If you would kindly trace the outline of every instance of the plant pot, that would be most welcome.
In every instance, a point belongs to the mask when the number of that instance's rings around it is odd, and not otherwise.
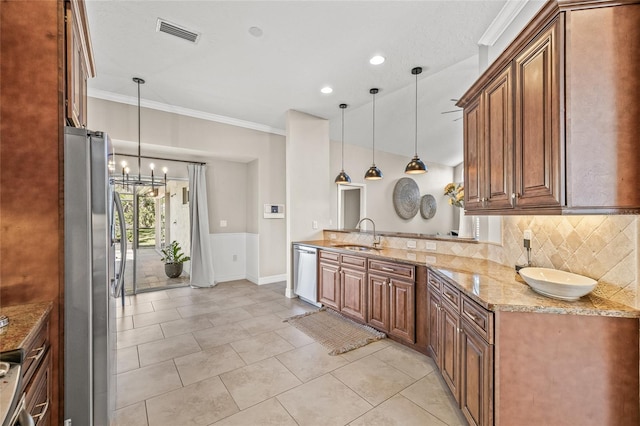
[[[165,263],[164,267],[165,269],[165,274],[170,278],[175,278],[179,277],[182,273],[183,269],[183,263]]]

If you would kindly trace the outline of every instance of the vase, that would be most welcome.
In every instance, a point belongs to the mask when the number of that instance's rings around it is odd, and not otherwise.
[[[473,217],[466,215],[463,209],[460,210],[459,220],[458,237],[461,238],[474,238],[473,231]]]
[[[175,278],[179,277],[182,273],[183,269],[183,263],[167,263],[164,265],[165,269],[165,274],[170,278]]]

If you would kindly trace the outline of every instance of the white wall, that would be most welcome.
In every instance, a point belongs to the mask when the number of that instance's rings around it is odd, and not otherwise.
[[[330,190],[334,185],[329,172],[330,149],[329,142],[329,124],[327,120],[289,109],[287,114],[286,157],[287,238],[287,246],[296,241],[322,239],[322,229],[329,227],[329,222],[336,214],[330,210],[329,204]],[[290,255],[287,259],[288,296],[292,296],[291,267]],[[312,226],[315,220],[317,227]]]
[[[349,144],[345,144],[345,170],[351,178],[353,183],[362,183],[366,185],[366,208],[367,216],[375,221],[377,230],[385,231],[430,234],[445,234],[451,230],[453,225],[452,216],[452,207],[448,204],[443,192],[444,186],[453,180],[453,167],[428,162],[428,153],[421,153],[421,157],[426,164],[429,170],[426,174],[410,176],[404,173],[405,167],[411,158],[383,152],[376,152],[376,165],[383,171],[384,179],[377,181],[368,181],[364,179],[365,172],[371,166],[372,150]],[[418,213],[414,218],[406,220],[399,217],[393,206],[393,192],[395,184],[401,177],[410,177],[415,180],[419,187],[421,196],[428,194],[433,195],[437,202],[437,213],[432,219],[426,220]],[[331,217],[335,228],[337,224],[337,185],[333,183],[333,177],[339,173],[341,161],[341,146],[339,142],[331,142],[331,170],[332,174],[329,180],[331,193]]]

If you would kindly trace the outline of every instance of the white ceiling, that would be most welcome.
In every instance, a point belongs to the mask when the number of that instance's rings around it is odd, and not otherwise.
[[[89,95],[99,97],[136,96],[136,86],[130,78],[138,75],[147,81],[141,89],[143,99],[254,123],[277,132],[284,131],[286,110],[293,109],[331,120],[331,139],[340,141],[340,102],[349,104],[345,117],[345,142],[371,146],[372,128],[370,87],[381,88],[376,100],[376,149],[412,156],[415,127],[415,78],[410,71],[417,65],[425,69],[419,77],[419,152],[423,160],[452,166],[462,162],[462,121],[452,121],[462,113],[439,114],[455,108],[451,98],[458,98],[478,76],[478,41],[504,5],[504,0],[467,1],[106,1],[87,0],[87,12],[98,76],[89,81]],[[203,34],[196,45],[155,31],[158,17]],[[368,59],[375,54],[386,56],[386,62],[378,66],[369,65]],[[263,36],[256,38],[249,33],[249,27],[262,28]],[[319,92],[326,84],[335,90],[329,96]]]

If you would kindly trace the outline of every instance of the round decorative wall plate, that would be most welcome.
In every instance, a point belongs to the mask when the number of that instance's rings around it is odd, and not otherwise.
[[[421,216],[425,219],[429,219],[433,218],[436,213],[437,209],[437,204],[436,200],[434,196],[430,194],[426,194],[421,198],[420,209]]]
[[[393,196],[393,204],[396,212],[402,219],[411,219],[417,214],[420,207],[420,197],[418,185],[412,178],[400,178],[394,187]]]

